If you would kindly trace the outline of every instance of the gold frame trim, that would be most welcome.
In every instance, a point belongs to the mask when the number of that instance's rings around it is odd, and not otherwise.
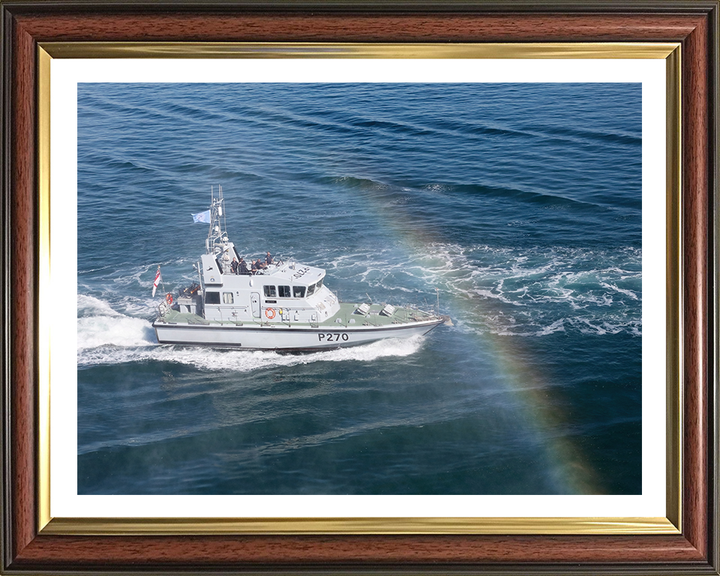
[[[557,535],[566,534],[585,535],[658,534],[679,534],[677,528],[666,518],[490,518],[277,518],[267,519],[179,518],[155,519],[133,518],[100,518],[54,519],[42,530],[42,534],[59,535],[182,535],[201,534],[234,535],[252,534],[257,535],[328,535],[337,534],[360,535],[407,535],[514,534]]]
[[[677,48],[678,43],[640,43],[634,42],[584,43],[569,43],[441,44],[437,43],[419,44],[321,43],[229,43],[215,42],[201,43],[169,42],[148,43],[128,42],[46,42],[39,45],[54,58],[286,58],[354,58],[437,59],[441,58],[472,59],[648,59],[666,58]]]
[[[681,210],[682,180],[682,149],[681,145],[682,123],[681,105],[682,88],[681,77],[682,48],[680,44],[666,59],[666,274],[666,419],[667,432],[666,449],[666,516],[681,532],[682,528],[682,513],[681,496],[683,487],[682,454],[683,410],[682,354],[683,342],[682,332],[683,322],[681,301],[683,297],[681,278],[682,264],[682,214]]]
[[[681,249],[681,90],[680,43],[639,43],[413,44],[241,43],[192,43],[60,42],[38,44],[38,117],[39,298],[38,473],[38,529],[43,534],[85,535],[282,534],[556,534],[601,535],[642,534],[681,534],[682,451],[682,382]],[[49,283],[51,271],[50,245],[50,76],[52,58],[328,58],[583,59],[666,59],[666,71],[667,295],[667,359],[666,518],[621,518],[336,518],[158,518],[51,518],[50,507],[50,367]]]
[[[37,399],[38,421],[38,500],[38,523],[41,528],[50,521],[50,362],[50,323],[47,315],[51,305],[49,285],[51,260],[50,255],[50,81],[51,57],[45,50],[38,48],[38,119],[37,150],[39,198],[39,246],[38,271],[39,279],[38,326],[38,395]]]

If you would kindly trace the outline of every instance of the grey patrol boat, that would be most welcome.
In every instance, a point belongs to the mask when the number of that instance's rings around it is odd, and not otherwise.
[[[446,321],[447,317],[411,308],[369,303],[341,303],[336,295],[324,285],[326,270],[293,262],[273,262],[255,273],[245,274],[233,272],[233,260],[240,262],[241,258],[226,232],[224,201],[220,186],[217,196],[211,190],[210,225],[205,252],[197,265],[199,282],[182,290],[175,299],[170,293],[159,307],[159,314],[153,325],[158,342],[165,344],[198,345],[256,350],[309,351],[358,345],[388,338],[406,338],[424,334]]]

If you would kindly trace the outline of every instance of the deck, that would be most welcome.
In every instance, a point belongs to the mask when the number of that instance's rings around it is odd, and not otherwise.
[[[258,318],[240,321],[225,320],[221,321],[207,320],[196,314],[184,313],[171,309],[155,321],[170,324],[207,325],[230,325],[283,326],[339,328],[370,326],[379,327],[393,325],[411,324],[417,322],[430,320],[438,317],[433,314],[415,309],[398,307],[391,316],[380,315],[380,311],[384,308],[384,304],[372,304],[369,311],[365,316],[354,312],[358,308],[358,303],[340,303],[340,310],[333,316],[321,322],[294,322],[280,320],[278,315],[274,321]]]

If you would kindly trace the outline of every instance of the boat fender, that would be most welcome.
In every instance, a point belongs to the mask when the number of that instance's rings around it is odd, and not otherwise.
[[[172,306],[173,301],[173,297],[172,294],[168,293],[166,295],[166,301],[169,306]]]
[[[272,308],[266,308],[265,313],[266,317],[269,319],[273,319],[275,316],[275,310]]]

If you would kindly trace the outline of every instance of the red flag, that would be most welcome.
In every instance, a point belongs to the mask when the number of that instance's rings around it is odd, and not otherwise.
[[[153,284],[153,288],[152,295],[154,297],[158,286],[162,279],[161,276],[160,266],[158,266],[158,267],[155,279]]]

